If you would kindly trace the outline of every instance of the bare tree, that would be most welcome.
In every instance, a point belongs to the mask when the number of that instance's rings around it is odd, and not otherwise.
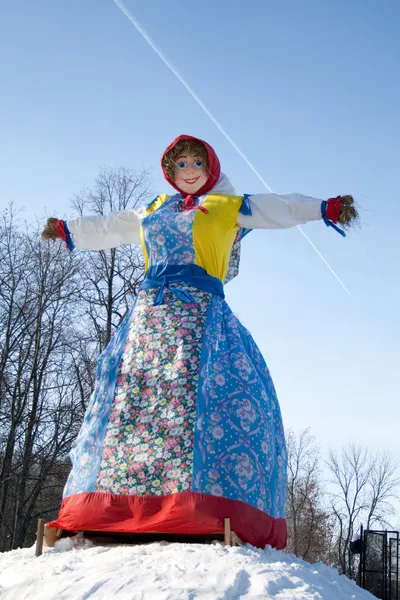
[[[80,273],[86,282],[83,288],[83,297],[86,307],[87,324],[91,327],[89,336],[97,342],[96,352],[104,349],[110,339],[113,332],[119,325],[136,295],[143,276],[144,265],[139,247],[127,245],[116,249],[92,252],[85,251]],[[92,189],[86,189],[73,197],[72,204],[79,215],[92,214],[104,216],[111,212],[131,209],[148,199],[150,185],[148,174],[145,170],[138,174],[130,169],[122,167],[118,169],[103,168],[98,176]]]
[[[320,450],[308,428],[296,435],[292,430],[287,431],[288,468],[288,498],[286,516],[288,528],[288,540],[287,551],[292,552],[306,560],[313,562],[326,560],[329,550],[329,545],[331,526],[329,515],[322,505],[323,494],[321,482],[321,472],[319,460]]]
[[[74,413],[67,373],[71,364],[70,333],[69,321],[78,298],[79,284],[76,268],[58,246],[40,245],[38,234],[31,234],[17,225],[12,206],[3,213],[0,228],[0,321],[3,326],[0,345],[0,547],[4,549],[21,545],[44,479],[58,458],[68,451],[74,431]]]
[[[71,258],[61,243],[42,244],[38,233],[20,224],[11,205],[0,217],[0,551],[17,547],[33,540],[35,516],[53,517],[59,508],[62,490],[69,467],[67,456],[80,427],[89,398],[94,387],[98,355],[107,343],[135,297],[143,275],[143,263],[137,248],[128,246],[103,252],[76,252]],[[102,214],[132,208],[147,197],[149,184],[146,172],[137,175],[128,169],[102,169],[93,189],[75,196],[73,203],[79,214]]]
[[[396,490],[399,484],[398,466],[389,453],[371,455],[367,448],[352,444],[342,449],[340,453],[330,451],[327,466],[331,476],[332,491],[330,495],[330,503],[335,525],[336,559],[338,567],[342,573],[353,579],[356,575],[355,557],[350,553],[350,543],[363,522],[368,528],[378,524],[384,527],[388,525],[388,520],[394,513],[392,502],[396,496]]]

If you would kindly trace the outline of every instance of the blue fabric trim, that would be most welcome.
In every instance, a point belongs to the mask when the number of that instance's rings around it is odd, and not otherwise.
[[[243,214],[245,216],[252,216],[252,211],[250,202],[249,198],[252,196],[248,194],[244,194],[242,204],[239,210],[239,213]]]
[[[246,228],[242,227],[240,229],[240,240],[241,240],[252,231],[254,230],[250,228]]]
[[[149,289],[160,288],[156,296],[154,304],[159,305],[163,303],[165,289],[168,288],[176,296],[184,302],[196,302],[192,295],[178,287],[170,287],[170,283],[186,283],[196,288],[224,298],[223,284],[220,280],[207,274],[206,270],[199,266],[194,264],[186,265],[156,265],[149,268],[140,289]]]
[[[206,370],[207,364],[207,360],[210,350],[206,341],[207,333],[213,330],[214,310],[214,306],[215,298],[212,298],[208,308],[208,312],[204,328],[203,344],[200,355],[199,376],[199,383],[197,389],[196,416],[196,425],[194,429],[193,467],[192,468],[192,488],[193,492],[197,492],[204,493],[203,489],[202,480],[206,455],[204,446],[201,440],[201,435],[203,427],[203,421],[202,414],[204,411],[206,404],[201,383],[203,378],[207,376]]]
[[[154,306],[158,306],[164,304],[164,297],[165,289],[169,289],[177,298],[186,303],[197,303],[196,299],[190,294],[184,290],[176,287],[171,287],[168,283],[161,285],[154,301]]]
[[[66,234],[66,244],[69,251],[72,253],[75,248],[75,244],[73,242],[72,237],[67,225],[67,221],[63,221],[64,229],[64,230]]]
[[[321,206],[321,212],[322,218],[324,222],[327,227],[331,227],[341,235],[346,238],[346,234],[345,231],[341,229],[335,224],[326,218],[327,202],[328,201],[322,201]]]
[[[251,195],[249,194],[244,194],[243,196],[243,200],[240,210],[239,208],[239,213],[244,215],[245,216],[252,216],[252,212],[250,200]],[[241,241],[246,235],[252,231],[252,229],[250,228],[241,227],[240,230],[240,235],[239,240]]]

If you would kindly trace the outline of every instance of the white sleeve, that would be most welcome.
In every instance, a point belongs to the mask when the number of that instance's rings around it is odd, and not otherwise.
[[[133,210],[114,212],[107,216],[93,216],[71,219],[67,220],[67,226],[71,235],[73,242],[77,248],[93,250],[104,250],[118,247],[125,244],[135,244],[140,242],[140,224],[141,220],[137,213]]]
[[[295,193],[284,195],[272,194],[257,194],[249,196],[248,200],[251,210],[251,214],[246,215],[239,213],[237,221],[239,225],[251,229],[274,228],[288,228],[311,221],[321,220],[321,204],[322,200]]]

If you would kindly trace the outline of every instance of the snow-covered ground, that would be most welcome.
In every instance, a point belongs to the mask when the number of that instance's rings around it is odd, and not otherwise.
[[[34,556],[34,548],[18,550],[0,554],[0,600],[93,600],[97,599],[116,600],[138,599],[143,600],[191,600],[199,598],[217,600],[318,600],[373,600],[373,596],[357,587],[354,583],[323,564],[311,565],[289,554],[267,548],[263,551],[249,547],[238,548],[226,547],[220,544],[210,545],[193,545],[160,543],[138,546],[95,546],[78,538],[73,541],[67,539],[61,540],[54,549],[47,549],[39,559]]]

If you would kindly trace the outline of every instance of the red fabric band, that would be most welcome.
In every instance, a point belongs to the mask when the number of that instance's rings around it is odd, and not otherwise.
[[[101,531],[135,533],[143,533],[147,532],[185,534],[210,534],[224,531],[224,518],[228,516],[231,520],[231,527],[243,541],[262,548],[268,544],[277,549],[284,549],[287,539],[287,528],[285,519],[272,517],[258,509],[243,502],[194,492],[184,492],[163,496],[129,496],[98,492],[75,494],[63,500],[58,519],[46,525],[73,532],[86,531]]]
[[[56,223],[56,231],[59,237],[65,242],[67,237],[66,232],[64,226],[64,221],[58,219]]]
[[[327,199],[326,218],[336,225],[338,221],[340,213],[342,207],[341,196],[334,198]]]

